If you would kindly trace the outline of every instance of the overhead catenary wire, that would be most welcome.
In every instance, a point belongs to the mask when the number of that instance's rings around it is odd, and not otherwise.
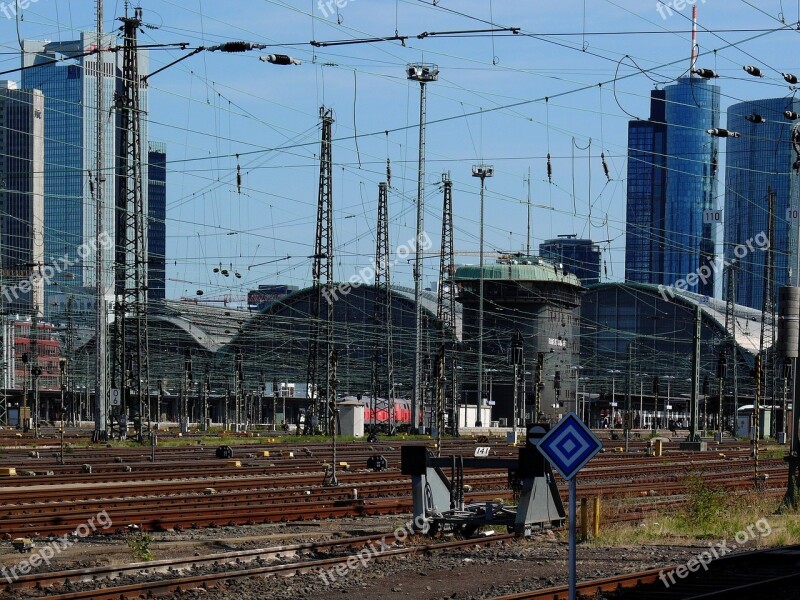
[[[171,163],[170,167],[173,172],[176,173],[180,173],[181,171],[180,164],[176,162],[175,163]],[[259,191],[257,190],[250,190],[250,193],[259,193]],[[625,155],[621,152],[617,155],[621,157]],[[359,157],[361,158],[364,165],[368,164],[367,163],[363,161],[363,157]],[[551,189],[551,193],[552,195],[553,191],[557,190],[557,188],[553,188],[555,189]],[[548,134],[550,133],[550,129],[548,127]],[[360,137],[359,135],[359,139],[364,139]],[[621,224],[619,223],[616,225],[618,226]],[[447,160],[445,159],[440,159],[443,160]],[[185,171],[183,172],[187,172],[189,171]],[[502,198],[501,201],[503,201]],[[503,231],[505,231],[504,228]]]

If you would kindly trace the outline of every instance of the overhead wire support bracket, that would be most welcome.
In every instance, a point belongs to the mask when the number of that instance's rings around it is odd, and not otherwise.
[[[165,70],[207,49],[203,46],[199,46],[201,47],[196,48],[186,55],[148,74],[142,76],[141,79],[142,82],[146,82],[149,78],[160,73]],[[185,50],[186,48],[185,46],[180,49]]]
[[[393,41],[399,41],[405,46],[405,41],[413,38],[420,39],[424,39],[428,37],[470,35],[475,34],[494,33],[510,33],[517,35],[520,31],[520,27],[508,27],[504,28],[498,28],[467,30],[459,30],[436,32],[425,32],[415,35],[394,35],[390,36],[344,40],[320,41],[312,40],[308,43],[315,47],[326,47],[348,45],[374,43]]]
[[[212,52],[235,53],[247,52],[253,50],[263,50],[269,48],[271,45],[240,41],[232,41],[212,46],[199,46],[193,49],[187,54],[148,74],[141,77],[141,81],[145,82],[151,77],[183,61],[204,51]],[[178,46],[183,50],[187,50],[189,45],[186,41],[181,43],[169,44],[164,46]],[[300,63],[291,57],[287,57],[289,62],[279,62],[275,64],[298,64]],[[269,55],[272,56],[283,57],[286,55]],[[268,60],[267,62],[273,62]]]

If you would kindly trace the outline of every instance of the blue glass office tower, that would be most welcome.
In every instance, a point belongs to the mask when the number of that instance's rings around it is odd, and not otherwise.
[[[629,148],[626,265],[626,279],[637,282],[669,285],[701,271],[701,267],[713,264],[715,243],[713,225],[703,223],[703,211],[715,207],[717,183],[718,139],[709,135],[705,130],[719,127],[720,89],[702,78],[686,77],[651,94],[651,118],[647,121],[638,120],[629,122]],[[687,290],[710,296],[714,296],[714,277],[708,277],[687,286]]]
[[[664,269],[664,215],[665,209],[666,159],[665,90],[652,90],[649,120],[635,120],[628,123],[628,158],[625,277],[628,281],[661,285]]]
[[[701,267],[713,265],[715,252],[714,225],[703,223],[703,211],[716,208],[718,159],[718,138],[709,135],[706,130],[719,127],[720,97],[719,87],[699,78],[688,77],[679,79],[677,83],[665,87],[665,114],[667,126],[666,188],[664,243],[664,286],[700,272]],[[714,296],[714,277],[710,276],[686,289],[708,296]]]
[[[105,229],[113,239],[115,223],[116,156],[118,152],[118,134],[113,109],[114,97],[120,85],[122,52],[102,52],[103,68],[98,70],[98,55],[78,56],[96,47],[97,35],[90,32],[83,32],[78,40],[59,42],[23,40],[22,67],[42,66],[22,70],[22,87],[41,89],[45,98],[44,250],[47,260],[66,259],[70,266],[54,279],[56,284],[45,287],[46,316],[51,307],[50,296],[75,295],[79,306],[85,306],[92,311],[90,299],[95,298],[95,253],[88,243],[95,238],[95,203],[89,180],[96,176],[96,77],[101,72],[104,79],[104,101],[103,114],[107,115],[104,154],[105,158],[103,190],[105,209]],[[147,89],[142,86],[142,156],[147,157]],[[109,291],[108,301],[113,299],[113,248],[104,252],[108,260],[106,287]],[[141,72],[145,74],[148,64],[146,51],[140,51],[139,62]],[[107,34],[103,44],[115,48],[118,42],[115,34]],[[145,207],[147,199],[147,166],[145,162],[143,172]],[[55,64],[43,64],[58,59]]]
[[[0,293],[0,312],[30,315],[34,313],[41,314],[44,307],[44,279],[33,275],[50,276],[52,267],[44,264],[43,241],[44,191],[43,181],[44,159],[44,99],[40,90],[20,90],[12,81],[0,81],[0,275],[2,279]]]
[[[758,235],[767,233],[768,213],[768,195],[770,187],[776,195],[776,228],[771,241],[774,250],[776,294],[780,286],[790,284],[797,285],[797,276],[790,281],[789,270],[796,274],[798,225],[798,220],[787,220],[787,208],[798,208],[800,195],[799,175],[791,168],[797,158],[791,142],[792,129],[799,123],[785,120],[784,111],[800,112],[800,100],[789,98],[773,98],[740,103],[731,106],[727,113],[727,129],[741,133],[741,137],[727,139],[725,199],[725,255],[727,262],[737,258],[735,270],[735,302],[756,309],[762,309],[765,253],[753,241]],[[745,117],[759,114],[766,122],[754,124]],[[755,249],[751,251],[748,246],[748,240]]]
[[[148,155],[149,175],[148,238],[147,242],[148,252],[148,300],[165,299],[165,288],[166,220],[166,146],[162,143],[150,142]]]

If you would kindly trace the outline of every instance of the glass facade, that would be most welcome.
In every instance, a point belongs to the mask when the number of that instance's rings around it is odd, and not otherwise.
[[[718,138],[709,135],[705,130],[719,127],[720,95],[719,87],[697,78],[682,78],[674,85],[666,86],[665,112],[667,127],[667,136],[665,226],[664,284],[668,285],[699,271],[702,266],[713,263],[715,250],[713,225],[703,223],[703,211],[716,208],[717,182]],[[714,277],[687,287],[690,291],[714,297]]]
[[[666,172],[666,127],[664,123],[664,90],[653,90],[651,94],[651,110],[650,121],[637,120],[629,122],[628,139],[628,174],[627,197],[625,272],[626,280],[634,282],[660,284],[663,271],[665,190]]]
[[[593,285],[599,283],[600,277],[601,258],[602,254],[600,248],[590,240],[584,239],[577,239],[577,235],[562,235],[557,239],[547,240],[540,245],[539,250],[540,256],[552,262],[561,263],[566,271],[575,275],[584,286]]]
[[[608,283],[590,288],[582,298],[580,360],[587,391],[595,392],[592,416],[598,416],[601,410],[612,412],[611,400],[615,396],[618,410],[623,410],[626,395],[630,394],[633,409],[657,415],[686,414],[691,392],[692,362],[695,306],[701,307],[700,393],[708,385],[708,396],[701,405],[700,413],[717,414],[719,405],[717,370],[718,357],[729,334],[725,330],[725,301],[682,292],[666,299],[654,285]],[[737,332],[734,358],[728,353],[728,366],[724,389],[725,394],[724,413],[729,423],[734,410],[734,377],[737,385],[739,406],[753,403],[753,380],[750,373],[758,347],[760,328],[760,312],[736,305],[734,309]],[[772,336],[771,329],[767,324],[767,335]]]
[[[677,82],[651,94],[651,117],[649,121],[632,121],[629,125],[629,160],[626,261],[626,277],[629,281],[669,285],[700,271],[701,266],[713,263],[715,243],[713,225],[703,223],[703,211],[716,207],[718,140],[705,131],[719,126],[720,91],[718,87],[698,78],[681,78]],[[708,278],[686,288],[691,291],[710,296],[714,296],[714,279]]]
[[[44,304],[42,279],[31,276],[44,266],[43,241],[43,186],[42,173],[44,162],[43,96],[39,90],[19,90],[13,82],[0,82],[0,202],[0,255],[2,262],[3,295],[0,299],[4,311],[28,315],[41,312]]]
[[[779,287],[798,281],[789,282],[789,270],[796,274],[798,227],[798,220],[787,220],[787,209],[800,207],[798,174],[791,168],[796,158],[791,141],[792,128],[798,123],[784,119],[784,111],[800,112],[800,100],[789,98],[774,98],[735,104],[728,109],[727,117],[728,129],[742,133],[741,138],[729,138],[727,142],[725,199],[725,256],[727,261],[736,260],[735,277],[735,302],[757,309],[762,309],[764,266],[766,255],[753,240],[760,234],[766,235],[768,228],[768,195],[771,188],[776,198],[776,229],[771,239],[775,260],[775,283],[776,301]],[[752,123],[745,118],[754,114],[762,115],[765,123]],[[755,248],[753,252],[748,247],[748,242]]]
[[[71,265],[54,279],[57,285],[45,287],[45,305],[51,307],[50,297],[65,293],[94,296],[96,255],[91,245],[79,255],[78,250],[96,237],[96,207],[90,184],[96,170],[96,78],[100,72],[96,55],[69,59],[96,47],[96,35],[85,31],[78,40],[61,42],[23,41],[22,67],[27,67],[59,59],[58,63],[22,70],[22,87],[41,89],[45,98],[45,157],[44,180],[45,214],[44,252],[49,262],[66,258]],[[116,157],[118,153],[118,134],[113,116],[106,119],[106,134],[104,142],[104,176],[103,189],[105,230],[113,237],[114,228],[115,182]],[[120,52],[104,52],[103,57],[104,102],[103,113],[112,116],[115,94],[119,91],[122,56]],[[113,276],[113,252],[108,250],[106,289],[112,290]],[[142,156],[147,157],[147,122],[142,118]],[[139,62],[140,72],[147,72],[147,51],[140,51]],[[116,46],[118,42],[115,34],[106,34],[104,43],[109,47]],[[147,89],[143,86],[141,99],[143,114],[147,113]],[[146,160],[143,170],[143,182],[147,181]],[[145,182],[143,194],[147,203],[147,186]]]
[[[164,144],[152,142],[149,145],[148,162],[149,166],[148,244],[148,300],[164,299],[166,279],[165,273],[166,235],[166,148]]]

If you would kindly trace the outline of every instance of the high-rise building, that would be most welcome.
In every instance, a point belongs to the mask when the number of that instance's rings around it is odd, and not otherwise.
[[[102,52],[103,69],[98,69],[98,54],[83,55],[96,48],[97,36],[90,32],[83,32],[78,40],[59,42],[24,40],[22,58],[22,87],[40,89],[44,95],[45,134],[44,205],[44,252],[48,259],[64,259],[70,266],[55,278],[56,285],[45,286],[46,307],[51,309],[49,296],[76,295],[80,305],[94,297],[96,253],[92,242],[95,238],[96,206],[93,191],[96,166],[96,139],[95,135],[97,114],[96,78],[101,72],[104,82],[104,105],[101,113],[106,115],[105,122],[103,189],[105,230],[113,242],[115,224],[116,168],[119,151],[117,120],[113,108],[121,77],[122,52]],[[113,264],[114,254],[113,246],[104,251],[107,262],[105,288],[113,295]],[[147,118],[142,116],[142,156],[147,157]],[[147,115],[147,87],[141,86],[141,114]],[[139,71],[145,74],[148,64],[146,50],[140,50]],[[105,34],[104,45],[115,48],[118,43],[115,34]],[[147,207],[147,162],[143,164],[144,200]]]
[[[602,253],[599,246],[589,239],[578,239],[576,234],[569,235],[559,235],[557,239],[550,239],[540,244],[539,249],[540,256],[553,262],[562,264],[565,271],[574,275],[578,278],[583,286],[598,284],[600,280],[601,259]]]
[[[29,315],[41,313],[44,307],[44,277],[50,278],[59,266],[46,264],[43,243],[44,201],[44,99],[41,91],[33,89],[18,89],[16,82],[0,81],[0,255],[2,286],[0,304],[4,311]]]
[[[718,138],[708,134],[707,130],[719,127],[720,88],[703,79],[688,77],[679,79],[677,83],[665,87],[665,114],[667,127],[666,186],[664,241],[665,241],[663,285],[670,285],[714,263],[715,248],[714,225],[704,223],[703,212],[716,207],[718,172]],[[688,286],[686,290],[714,297],[715,281],[713,276]]]
[[[665,90],[652,90],[649,120],[630,120],[628,130],[628,161],[625,274],[626,281],[661,285],[664,271],[664,230],[666,167]]]
[[[166,146],[159,142],[150,142],[148,155],[149,173],[147,246],[148,250],[148,300],[165,299],[166,295],[166,157]]]
[[[715,251],[714,225],[703,223],[703,212],[714,208],[717,188],[718,138],[708,135],[707,130],[719,127],[720,88],[698,77],[685,77],[651,94],[651,117],[649,121],[631,121],[629,125],[629,151],[626,268],[626,279],[636,282],[671,285],[713,263]],[[686,287],[690,291],[710,296],[714,295],[714,277],[705,277]]]
[[[796,219],[787,219],[787,208],[797,209],[800,205],[800,183],[792,165],[797,158],[791,142],[793,129],[799,122],[785,120],[784,111],[800,112],[800,100],[786,97],[743,102],[731,106],[727,113],[727,128],[740,133],[741,137],[728,139],[726,143],[725,224],[724,253],[727,261],[736,260],[735,272],[735,302],[753,308],[762,309],[763,283],[766,245],[764,241],[768,227],[768,195],[771,188],[775,195],[775,230],[770,241],[774,249],[776,294],[780,286],[790,284],[797,285],[797,255],[798,223]],[[764,122],[754,123],[754,114],[762,117]],[[794,278],[789,279],[790,270]]]

